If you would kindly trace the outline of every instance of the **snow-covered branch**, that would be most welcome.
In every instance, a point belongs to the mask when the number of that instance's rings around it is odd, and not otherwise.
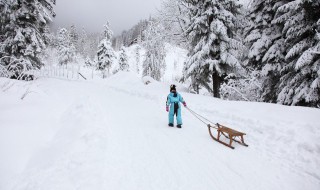
[[[320,54],[320,50],[319,52],[315,51],[309,51],[309,53],[316,54]]]

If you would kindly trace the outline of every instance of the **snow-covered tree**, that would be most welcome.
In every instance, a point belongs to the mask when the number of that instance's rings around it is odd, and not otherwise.
[[[282,24],[283,26],[282,34],[285,39],[283,42],[286,47],[285,63],[281,70],[281,76],[278,91],[278,97],[277,102],[283,104],[289,105],[320,106],[320,82],[319,78],[320,74],[320,55],[314,52],[319,52],[320,49],[319,38],[320,22],[320,0],[292,0],[287,2],[278,8],[276,17],[273,23],[276,24]]]
[[[317,30],[319,30],[320,8],[320,2],[316,0],[258,0],[253,2],[250,12],[251,24],[246,29],[246,41],[250,48],[246,67],[261,70],[263,94],[262,95],[263,101],[274,102],[289,105],[301,105],[316,106],[320,104],[319,81],[319,63],[320,56],[315,52],[320,48],[317,39]]]
[[[237,32],[237,23],[240,23],[238,15],[241,7],[235,0],[203,0],[199,1],[193,0],[183,0],[187,6],[188,18],[190,19],[185,31],[190,43],[189,56],[185,66],[185,78],[191,78],[191,85],[197,92],[200,86],[206,88],[215,97],[220,97],[220,86],[223,81],[225,76],[234,72],[234,68],[240,65],[238,58],[238,54],[237,50],[243,49],[243,46],[239,39]]]
[[[282,29],[281,25],[275,25],[271,23],[273,20],[276,13],[278,7],[282,4],[281,1],[273,0],[255,0],[257,1],[252,1],[252,5],[250,6],[249,13],[247,16],[249,20],[249,24],[245,29],[245,43],[249,48],[248,55],[248,59],[246,62],[245,66],[249,67],[252,69],[259,69],[261,70],[263,66],[267,64],[266,59],[271,54],[266,55],[268,51],[277,39],[281,38],[281,29]],[[274,54],[273,57],[277,57]]]
[[[101,71],[104,79],[107,75],[109,75],[110,73],[110,69],[112,65],[115,58],[115,54],[111,44],[112,36],[113,34],[111,30],[108,21],[104,27],[103,38],[100,42],[98,46],[97,59],[97,69]]]
[[[248,70],[258,70],[262,71],[261,81],[263,86],[262,97],[263,101],[270,102],[276,102],[277,95],[276,92],[279,84],[278,83],[280,76],[281,65],[284,61],[285,45],[283,37],[281,34],[281,31],[283,27],[281,24],[274,24],[272,23],[276,14],[277,8],[285,2],[282,0],[257,0],[252,2],[252,4],[248,14],[249,22],[248,26],[244,29],[245,37],[245,42],[249,49],[248,53],[248,57],[243,66]]]
[[[146,50],[145,57],[145,59],[143,63],[143,76],[149,76],[156,80],[160,81],[165,69],[165,47],[163,37],[161,34],[161,30],[162,28],[160,24],[155,22],[150,21],[149,26],[145,32],[145,38],[144,46]]]
[[[79,53],[84,56],[88,56],[87,47],[88,49],[87,44],[88,37],[87,34],[84,28],[83,28],[80,33],[79,35],[78,48],[79,46],[78,50],[79,48]]]
[[[95,33],[90,33],[92,34],[87,34],[86,47],[86,51],[87,55],[88,55],[93,59],[97,56],[97,52],[99,44],[100,43],[99,38],[101,38],[101,34]]]
[[[121,35],[117,36],[113,39],[113,46],[115,50],[118,50],[123,46],[127,47],[133,44],[138,43],[139,43],[145,40],[143,33],[146,29],[148,26],[148,20],[142,20],[140,21],[130,29],[122,32]]]
[[[128,57],[126,51],[124,47],[122,47],[120,51],[119,62],[119,69],[122,71],[129,71]]]
[[[45,33],[47,32],[46,28],[51,20],[50,14],[48,10],[55,16],[53,12],[53,4],[55,4],[54,0],[50,1],[46,0],[30,0],[26,1],[10,0],[1,0],[0,5],[0,66],[4,72],[1,75],[14,78],[20,78],[24,72],[31,69],[40,68],[42,64],[40,57],[41,52],[46,48],[46,37]]]
[[[75,25],[73,23],[70,28],[69,37],[70,35],[70,40],[75,47],[77,46],[79,38],[79,34],[78,33]]]
[[[185,31],[185,26],[188,20],[187,17],[187,6],[184,1],[178,0],[162,0],[161,8],[159,11],[159,19],[164,27],[164,31],[163,34],[165,38],[166,41],[183,47],[187,47],[187,39]]]
[[[136,70],[139,75],[140,72],[140,68],[139,70],[140,64],[140,49],[141,49],[139,45],[135,48],[135,53],[136,67],[137,70]]]
[[[69,32],[65,28],[61,28],[58,32],[57,37],[57,41],[58,45],[57,50],[58,48],[58,56],[59,64],[62,65],[66,65],[71,62],[75,59],[75,50],[76,52],[74,45],[71,40]]]

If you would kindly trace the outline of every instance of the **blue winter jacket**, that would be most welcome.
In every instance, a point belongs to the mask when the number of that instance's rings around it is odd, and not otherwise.
[[[172,104],[177,103],[179,103],[179,109],[180,107],[180,102],[183,103],[184,101],[182,97],[179,93],[176,93],[176,97],[175,98],[174,93],[170,93],[167,98],[167,100],[166,105],[169,106]]]
[[[178,125],[182,125],[181,108],[180,102],[182,102],[183,104],[184,101],[182,97],[179,93],[170,93],[167,98],[166,106],[170,106],[169,117],[169,124],[173,124],[174,122],[174,116],[176,113],[176,117],[177,123]]]

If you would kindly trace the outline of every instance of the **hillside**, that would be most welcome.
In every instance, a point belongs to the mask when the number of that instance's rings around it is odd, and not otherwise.
[[[245,140],[249,144],[248,148],[236,144],[233,150],[213,141],[208,134],[206,126],[199,121],[183,108],[183,129],[167,127],[167,112],[165,112],[165,100],[169,90],[169,83],[161,83],[153,81],[148,85],[144,85],[141,78],[132,73],[119,73],[105,80],[98,79],[86,81],[82,80],[68,80],[60,78],[40,78],[32,82],[24,82],[0,78],[0,189],[31,189],[67,189],[138,189],[173,189],[198,189],[281,190],[285,189],[296,190],[317,190],[320,186],[320,173],[318,167],[320,163],[320,127],[319,120],[320,110],[302,107],[292,107],[263,103],[225,101],[206,96],[190,94],[179,84],[179,90],[190,108],[213,121],[218,122],[247,133]]]

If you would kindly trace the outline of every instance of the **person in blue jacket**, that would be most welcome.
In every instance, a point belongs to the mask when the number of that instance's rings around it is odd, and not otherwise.
[[[182,127],[181,108],[180,101],[186,108],[186,103],[183,99],[183,97],[176,91],[176,87],[175,85],[171,85],[170,88],[170,93],[167,97],[166,106],[166,111],[169,112],[169,122],[168,126],[173,127],[174,125],[174,115],[176,115],[177,125],[178,129]],[[170,110],[169,108],[170,106]]]

